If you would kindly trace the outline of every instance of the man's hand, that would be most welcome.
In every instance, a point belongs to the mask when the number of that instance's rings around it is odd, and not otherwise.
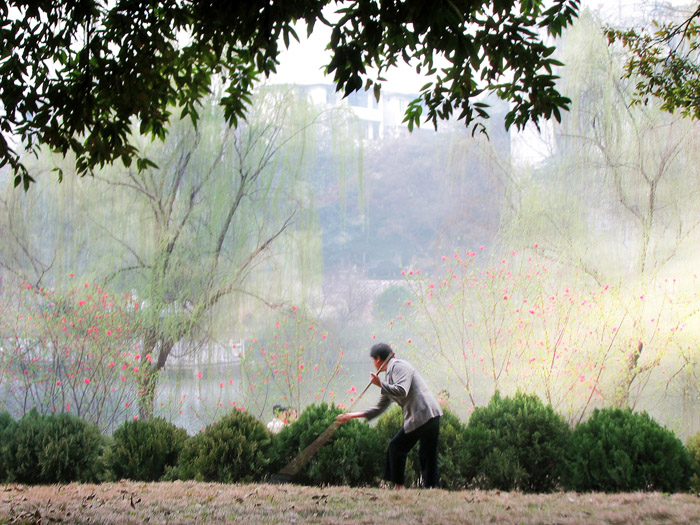
[[[378,373],[370,373],[371,377],[371,383],[381,388],[381,381],[379,377]]]
[[[336,418],[336,422],[343,424],[352,419],[358,418],[363,416],[363,413],[354,412],[352,413],[345,413],[339,414]]]

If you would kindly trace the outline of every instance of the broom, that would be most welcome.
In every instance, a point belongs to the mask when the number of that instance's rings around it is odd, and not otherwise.
[[[288,464],[276,474],[272,475],[269,481],[272,483],[289,483],[315,455],[325,443],[329,441],[341,424],[336,420]],[[350,411],[369,388],[373,382],[370,381],[348,409]],[[377,373],[380,373],[394,355],[393,351],[382,363]]]

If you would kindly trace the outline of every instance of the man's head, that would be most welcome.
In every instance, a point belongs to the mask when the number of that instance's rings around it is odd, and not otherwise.
[[[373,360],[377,371],[383,371],[380,368],[383,362],[386,361],[389,356],[393,354],[393,351],[389,345],[385,343],[379,343],[372,346],[370,350],[370,356]]]
[[[273,408],[273,413],[274,417],[279,417],[280,415],[286,411],[286,409],[280,405],[274,405]]]

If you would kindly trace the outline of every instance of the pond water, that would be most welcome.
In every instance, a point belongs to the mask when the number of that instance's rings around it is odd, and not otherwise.
[[[219,365],[206,365],[198,367],[174,367],[167,370],[161,378],[155,413],[183,428],[190,434],[195,434],[232,409],[243,407],[267,423],[272,417],[272,405],[285,403],[277,396],[270,394],[262,414],[259,407],[245,406],[247,385],[239,362]],[[695,409],[696,404],[675,396],[666,396],[662,401],[651,395],[648,399],[641,399],[636,407],[637,411],[645,410],[659,423],[674,431],[683,442],[700,430],[700,415]],[[344,363],[343,372],[335,385],[336,393],[335,403],[350,403],[351,395],[357,395],[368,383],[372,363]],[[452,393],[449,406],[463,421],[467,421],[470,413],[469,406],[457,396],[458,388],[444,380],[439,387],[449,389]],[[353,409],[361,410],[370,407],[378,399],[378,391],[371,387]],[[354,385],[356,389],[354,394],[347,393]]]

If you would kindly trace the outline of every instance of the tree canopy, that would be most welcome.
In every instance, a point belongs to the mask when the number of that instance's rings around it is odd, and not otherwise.
[[[256,79],[275,71],[282,45],[288,46],[303,21],[310,35],[317,23],[331,27],[329,71],[338,89],[346,95],[361,89],[372,89],[379,98],[384,72],[403,61],[428,77],[417,99],[407,107],[405,118],[409,127],[455,116],[471,126],[488,117],[488,106],[478,100],[483,93],[493,93],[512,104],[505,125],[521,128],[528,123],[559,116],[571,102],[556,89],[554,46],[546,43],[549,36],[557,36],[577,16],[580,0],[349,0],[250,0],[242,3],[228,0],[166,0],[159,2],[140,0],[67,0],[60,2],[41,0],[7,0],[0,2],[0,167],[10,165],[16,184],[28,188],[33,180],[22,159],[23,151],[34,152],[42,145],[63,155],[74,155],[76,170],[81,176],[116,160],[143,169],[153,163],[140,155],[131,134],[133,125],[139,133],[163,140],[174,107],[197,123],[199,100],[218,90],[227,120],[232,124],[244,117]]]
[[[630,54],[626,67],[626,76],[636,80],[635,104],[646,104],[652,97],[660,100],[663,109],[673,113],[677,110],[684,116],[700,119],[700,66],[698,62],[700,47],[700,1],[694,10],[679,21],[655,22],[652,28],[621,28],[608,27],[606,33],[610,43],[621,42]]]

